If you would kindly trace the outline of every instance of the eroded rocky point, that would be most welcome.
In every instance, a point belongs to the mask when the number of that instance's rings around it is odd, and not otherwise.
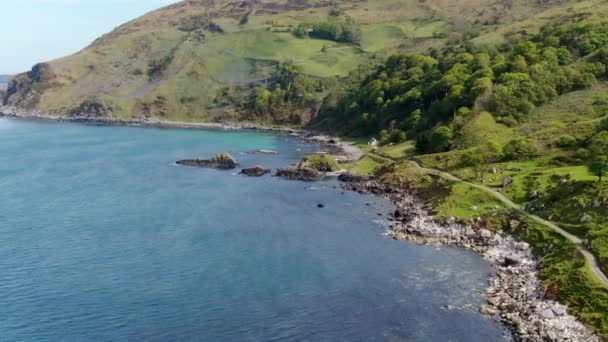
[[[278,169],[275,176],[278,177],[290,180],[315,181],[321,180],[325,175],[321,172],[309,167],[305,167],[297,165],[293,165],[284,168]]]
[[[530,342],[561,341],[582,342],[600,342],[599,338],[591,332],[574,316],[569,314],[565,306],[547,297],[539,281],[537,261],[528,243],[518,241],[510,236],[505,236],[500,232],[494,232],[484,228],[483,221],[456,222],[453,218],[442,223],[436,222],[429,214],[424,202],[406,190],[389,187],[372,180],[355,183],[345,183],[342,187],[354,191],[370,193],[390,199],[397,207],[393,216],[393,223],[387,234],[396,239],[412,241],[421,244],[455,245],[473,250],[483,255],[495,267],[495,272],[491,277],[485,295],[488,303],[480,308],[480,312],[495,317],[512,328],[515,340]],[[512,220],[511,225],[517,225],[520,221]]]
[[[258,166],[247,168],[242,169],[240,173],[241,174],[252,177],[260,177],[271,172],[269,169],[266,169],[259,165]]]
[[[208,159],[190,159],[182,160],[175,162],[179,165],[195,167],[204,167],[220,169],[233,169],[239,166],[238,161],[228,153],[219,153],[214,156]]]
[[[277,170],[275,176],[291,180],[314,181],[320,180],[327,176],[333,176],[336,172],[340,173],[338,164],[332,156],[326,155],[311,155],[303,158],[299,163]]]

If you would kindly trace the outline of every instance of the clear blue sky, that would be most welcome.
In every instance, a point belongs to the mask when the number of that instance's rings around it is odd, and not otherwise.
[[[9,73],[16,73],[28,70],[36,63],[53,59],[76,52],[90,43],[100,35],[127,21],[143,15],[149,11],[177,1],[178,0],[0,0],[0,74]]]

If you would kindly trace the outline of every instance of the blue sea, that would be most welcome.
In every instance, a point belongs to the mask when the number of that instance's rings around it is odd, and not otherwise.
[[[314,148],[287,137],[262,133],[156,129],[131,127],[106,127],[0,118],[0,341],[372,341],[508,341],[508,333],[499,323],[478,313],[491,267],[480,256],[461,249],[430,247],[392,240],[384,235],[386,228],[384,218],[394,208],[382,199],[341,191],[336,180],[308,183],[281,180],[273,177],[249,178],[226,171],[175,166],[174,161],[185,158],[206,157],[225,151],[233,154],[244,167],[260,164],[272,169],[295,162]],[[251,155],[244,152],[261,149],[279,150],[279,155]]]

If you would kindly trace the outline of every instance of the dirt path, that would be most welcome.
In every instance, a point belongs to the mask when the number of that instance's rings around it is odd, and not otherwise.
[[[465,181],[447,172],[422,167],[418,163],[411,161],[416,167],[429,173],[435,174],[456,182],[461,182],[492,195],[509,207],[527,216],[536,222],[546,226],[561,234],[576,245],[579,250],[584,256],[587,261],[592,272],[595,276],[604,286],[608,287],[608,278],[602,271],[596,258],[590,250],[585,245],[582,239],[568,232],[551,222],[528,212],[519,205],[515,203],[499,192],[486,186]]]

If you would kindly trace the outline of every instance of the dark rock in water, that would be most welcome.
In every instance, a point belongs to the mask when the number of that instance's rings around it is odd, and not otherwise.
[[[275,176],[291,180],[314,181],[320,180],[324,177],[323,173],[311,168],[295,166],[292,166],[284,168],[278,169]]]
[[[262,150],[258,150],[247,152],[245,153],[249,154],[253,154],[251,155],[259,154],[276,155],[280,153],[277,151],[272,150],[268,150],[260,149]]]
[[[316,206],[319,208],[323,208],[326,206],[324,204],[320,203]]]
[[[261,165],[260,167],[259,165],[251,168],[245,168],[241,170],[240,174],[242,174],[247,176],[258,177],[262,176],[271,172],[269,169],[264,169]]]
[[[354,174],[350,172],[347,172],[340,174],[338,178],[339,181],[347,183],[362,182],[368,181],[371,178],[368,176],[366,176]]]
[[[220,153],[209,159],[190,159],[177,161],[177,164],[180,165],[196,167],[206,167],[220,169],[232,169],[236,168],[239,164],[230,154],[226,153]]]

